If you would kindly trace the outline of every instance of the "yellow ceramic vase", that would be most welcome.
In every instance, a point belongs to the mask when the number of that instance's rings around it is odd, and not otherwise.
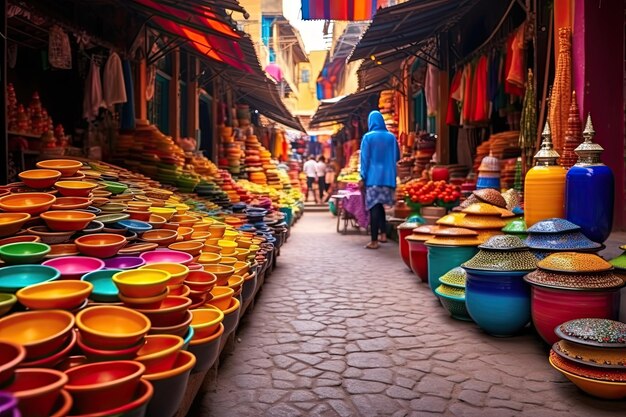
[[[530,227],[539,221],[549,218],[565,218],[565,212],[564,204],[565,196],[565,183],[567,171],[561,166],[556,165],[554,166],[536,166],[529,170],[525,178],[524,195],[524,216],[527,227]]]

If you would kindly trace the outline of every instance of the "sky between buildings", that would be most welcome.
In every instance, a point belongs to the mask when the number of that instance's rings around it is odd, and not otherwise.
[[[301,20],[301,0],[283,0],[283,15],[289,20],[291,24],[299,30],[307,52],[315,50],[322,50],[326,49],[325,43],[323,37],[323,31],[324,21],[305,21]]]

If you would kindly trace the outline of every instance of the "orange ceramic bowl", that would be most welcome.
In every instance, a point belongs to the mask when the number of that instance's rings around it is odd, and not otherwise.
[[[179,237],[183,240],[191,240],[191,236],[193,233],[193,229],[190,227],[183,227],[177,226],[176,230],[177,230]]]
[[[170,334],[179,336],[184,337],[187,332],[192,320],[192,314],[188,309],[185,313],[181,322],[171,326],[152,326],[148,334]]]
[[[250,251],[247,249],[237,247],[234,255],[237,259],[239,261],[246,261],[246,260],[250,255]]]
[[[190,292],[190,288],[187,286],[183,284],[178,287],[168,287],[170,288],[169,295],[174,295],[178,296],[185,297],[189,296]]]
[[[128,218],[141,221],[148,222],[151,216],[150,212],[146,210],[133,209],[129,209],[125,211],[130,217]]]
[[[223,236],[226,229],[226,225],[222,224],[211,224],[209,228],[209,232],[211,232],[213,238],[214,237],[220,238]]]
[[[30,215],[37,214],[47,211],[52,205],[56,201],[56,197],[54,195],[46,193],[17,193],[0,197],[0,209],[7,212],[18,212],[32,214]]]
[[[202,250],[203,253],[210,253],[221,254],[221,252],[222,248],[216,245],[205,244]]]
[[[0,246],[12,243],[29,242],[40,242],[41,240],[42,239],[38,236],[32,235],[17,235],[19,236],[15,236],[4,238],[5,239],[0,239]],[[0,213],[0,218],[2,214],[8,214],[6,213]]]
[[[51,281],[29,286],[18,291],[16,295],[20,303],[32,310],[53,309],[58,309],[71,310],[81,305],[91,293],[93,289],[93,284],[85,281],[71,280],[62,280],[58,281]]]
[[[196,291],[203,291],[207,292],[211,290],[215,285],[217,281],[217,277],[212,273],[205,271],[197,270],[199,271],[190,271],[185,281],[185,285],[187,285],[191,290]]]
[[[178,236],[177,230],[161,229],[155,229],[146,231],[142,234],[141,239],[146,242],[152,243],[156,243],[161,246],[166,246],[171,244],[175,242]]]
[[[190,310],[192,314],[192,319],[191,326],[194,330],[194,334],[192,339],[202,339],[209,336],[215,332],[224,318],[224,313],[218,308],[199,308],[201,309]]]
[[[134,309],[155,309],[159,308],[164,299],[166,298],[169,293],[169,288],[166,287],[164,291],[156,296],[139,298],[135,297],[130,297],[125,295],[121,293],[118,294],[118,298],[126,305]]]
[[[103,305],[99,306],[90,307],[80,311],[76,316],[76,324],[80,332],[83,341],[90,346],[96,347],[102,349],[116,350],[130,347],[140,342],[146,334],[150,328],[150,321],[142,314],[128,308],[117,306],[107,306]]]
[[[154,263],[145,265],[139,268],[139,270],[145,269],[156,270],[167,272],[170,276],[170,278],[166,285],[171,286],[182,284],[186,278],[190,271],[188,267],[184,265],[175,263],[164,262],[162,263]]]
[[[163,372],[153,373],[146,373],[143,377],[144,380],[151,381],[159,381],[168,379],[181,374],[188,371],[193,368],[196,362],[196,358],[192,353],[185,351],[180,351],[180,352],[172,368],[168,370]]]
[[[183,347],[184,341],[182,337],[174,335],[160,334],[162,335],[148,335],[145,339],[146,342],[138,352],[135,360],[141,363],[145,366],[147,374],[168,371],[175,363],[179,353]]]
[[[34,170],[21,171],[18,175],[22,182],[27,186],[31,188],[39,189],[43,189],[52,187],[57,180],[61,177],[61,172],[56,170],[48,169],[34,169]]]
[[[169,220],[173,223],[177,224],[181,227],[190,227],[198,221],[198,218],[193,216],[187,215],[175,215]]]
[[[228,255],[235,254],[237,243],[233,241],[227,240],[219,240],[218,243],[218,247],[219,245],[222,249],[221,254],[224,255]]]
[[[228,283],[227,285],[228,287],[233,289],[236,294],[240,291],[244,282],[244,277],[239,275],[233,275],[228,279]]]
[[[202,249],[205,244],[201,241],[183,241],[179,242],[173,243],[168,246],[169,249],[188,253],[194,256],[200,255]]]
[[[236,269],[235,270],[234,274],[243,276],[247,274],[249,271],[250,267],[250,263],[242,261],[238,261],[232,266]]]
[[[145,372],[145,365],[135,361],[111,361],[109,362],[91,363],[71,368],[66,371],[68,379],[65,389],[71,394],[74,401],[74,410],[81,414],[95,413],[104,410],[120,407],[131,401],[139,383],[141,377]]]
[[[165,291],[168,284],[171,278],[171,274],[164,270],[156,268],[144,268],[142,267],[138,269],[119,272],[112,276],[113,283],[118,287],[119,291],[123,296],[135,298],[148,298],[157,296]]]
[[[27,221],[31,218],[30,214],[26,213],[0,213],[0,237],[11,236],[18,232]]]
[[[153,326],[164,327],[175,325],[182,322],[186,312],[191,304],[191,300],[185,296],[178,296],[169,294],[165,297],[158,308],[154,309],[136,309],[148,318]]]
[[[142,339],[136,344],[130,347],[116,350],[100,349],[85,344],[79,332],[75,331],[77,335],[77,345],[81,352],[88,358],[90,362],[98,362],[120,360],[131,360],[135,358],[139,350],[144,345],[145,341]]]
[[[58,197],[55,202],[51,207],[52,210],[70,210],[83,209],[89,207],[93,202],[93,200],[87,197]]]
[[[223,311],[227,309],[230,305],[235,291],[231,288],[222,286],[215,286],[211,291],[212,298],[206,302],[216,307]]]
[[[221,258],[219,264],[224,265],[230,266],[234,266],[234,265],[238,260],[237,258],[228,256],[226,256]]]
[[[35,368],[16,369],[14,380],[4,389],[12,394],[18,401],[18,407],[23,417],[50,416],[63,387],[69,379],[65,373],[53,369]]]
[[[65,343],[75,322],[74,317],[71,313],[60,310],[43,310],[39,311],[35,311],[16,313],[0,318],[0,340],[21,344],[26,350],[26,360],[33,360],[48,356],[59,350]]]
[[[218,264],[222,258],[220,254],[217,253],[205,252],[200,255],[200,256],[197,261],[199,263],[203,265],[210,264]]]
[[[4,385],[8,381],[13,378],[15,368],[26,358],[26,349],[20,344],[8,341],[0,341],[0,386]]]
[[[79,251],[75,244],[71,243],[66,244],[58,244],[50,245],[50,252],[43,258],[48,259],[52,259],[65,256],[78,256],[80,252]]]
[[[153,228],[153,230],[162,228],[163,226],[167,221],[164,217],[151,213],[148,222]]]
[[[69,211],[48,211],[40,214],[41,217],[46,223],[49,229],[60,232],[67,231],[78,231],[84,229],[96,216],[95,214],[81,211],[67,210]]]
[[[194,231],[191,235],[191,240],[199,240],[203,242],[211,236],[210,232],[198,231]]]
[[[83,166],[82,162],[72,160],[62,159],[55,159],[51,160],[46,160],[35,163],[38,168],[49,169],[59,171],[62,175],[66,177],[71,176],[77,173],[79,169]]]
[[[63,196],[69,196],[86,197],[90,194],[92,190],[98,186],[98,184],[86,181],[57,181],[54,186],[59,192]]]
[[[194,230],[194,232],[209,232],[209,229],[210,223],[202,222],[198,222],[196,223],[195,223],[191,226]]]
[[[226,285],[229,278],[233,275],[235,270],[233,266],[230,266],[218,264],[208,264],[204,266],[204,270],[208,272],[213,273],[217,278],[216,286],[221,286]]]
[[[85,255],[100,258],[108,258],[117,255],[118,251],[124,247],[128,243],[126,237],[118,234],[100,233],[95,233],[82,236],[74,240],[74,242],[79,251]]]

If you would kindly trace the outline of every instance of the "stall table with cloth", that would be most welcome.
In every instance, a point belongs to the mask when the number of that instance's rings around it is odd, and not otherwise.
[[[339,194],[334,195],[330,198],[334,201],[337,208],[337,231],[345,235],[348,231],[349,225],[356,229],[362,228],[367,229],[369,222],[369,214],[365,207],[364,199],[360,191],[340,191]]]

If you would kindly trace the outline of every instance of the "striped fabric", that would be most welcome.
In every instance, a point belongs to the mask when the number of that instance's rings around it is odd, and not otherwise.
[[[371,20],[375,14],[378,8],[387,7],[390,0],[302,0],[302,20],[331,20],[356,21]]]

